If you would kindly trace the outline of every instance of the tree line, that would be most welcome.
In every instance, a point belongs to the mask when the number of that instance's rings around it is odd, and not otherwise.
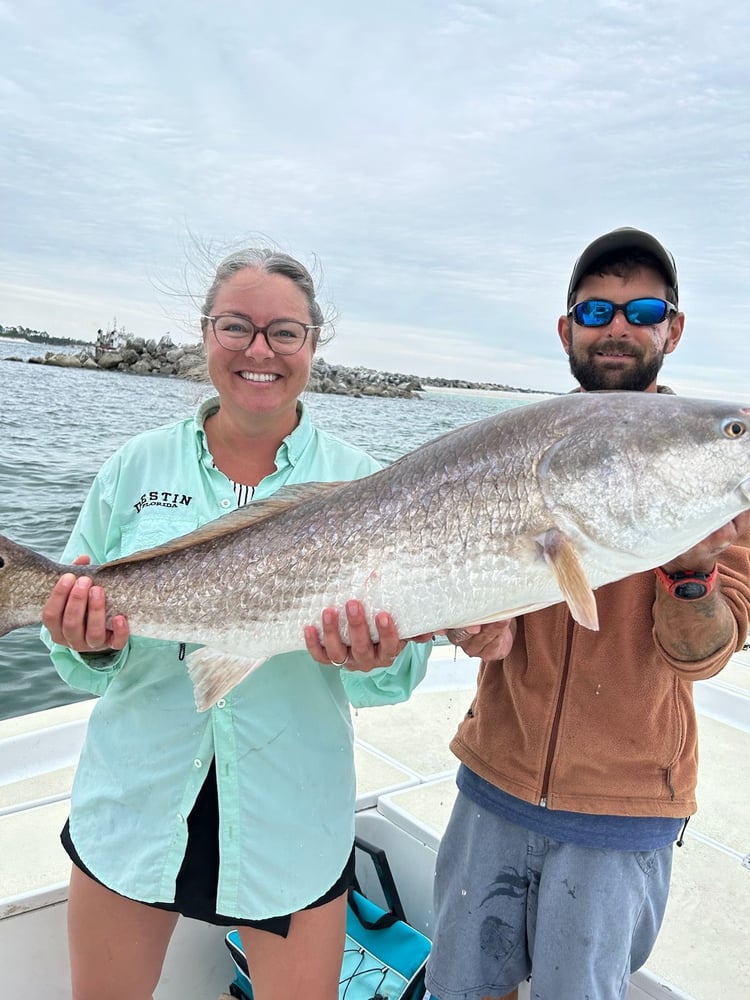
[[[18,326],[8,327],[0,325],[0,336],[12,339],[24,340],[35,343],[54,345],[59,346],[82,345],[86,345],[91,342],[72,338],[53,336],[44,331],[38,331]]]

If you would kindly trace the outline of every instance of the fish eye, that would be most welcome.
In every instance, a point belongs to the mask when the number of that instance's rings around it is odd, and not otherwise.
[[[734,418],[732,419],[727,419],[722,426],[723,433],[730,439],[735,439],[743,436],[747,430],[747,424],[739,419]]]

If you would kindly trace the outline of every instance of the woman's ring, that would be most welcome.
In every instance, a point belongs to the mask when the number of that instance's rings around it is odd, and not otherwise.
[[[344,661],[340,662],[334,661],[329,655],[329,660],[331,665],[338,668],[341,668],[345,666],[349,663],[349,652],[347,654]]]

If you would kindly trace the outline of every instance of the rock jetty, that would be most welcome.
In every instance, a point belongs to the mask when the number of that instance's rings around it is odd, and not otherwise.
[[[47,352],[41,357],[28,358],[29,364],[121,372],[131,374],[179,378],[208,383],[204,352],[201,344],[175,345],[168,335],[159,340],[129,337],[120,347],[102,348],[87,345],[79,351]],[[306,391],[358,397],[420,398],[420,393],[430,386],[471,389],[481,389],[526,392],[533,391],[492,383],[479,383],[441,378],[425,378],[412,375],[383,372],[361,367],[355,368],[329,364],[321,357],[316,357],[313,361],[311,376]],[[24,361],[19,357],[11,356],[4,360]]]

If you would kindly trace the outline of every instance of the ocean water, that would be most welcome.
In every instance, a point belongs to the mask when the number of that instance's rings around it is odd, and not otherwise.
[[[44,348],[0,340],[0,533],[57,560],[92,481],[102,462],[124,441],[140,431],[192,414],[201,400],[212,393],[210,388],[179,380],[34,365],[6,359],[12,356],[39,357]],[[384,463],[451,429],[487,416],[520,401],[476,396],[429,393],[417,400],[341,397],[309,393],[304,398],[319,426],[361,447]],[[20,629],[0,638],[0,718],[8,718],[82,699],[88,695],[71,690],[59,679],[35,628]]]

